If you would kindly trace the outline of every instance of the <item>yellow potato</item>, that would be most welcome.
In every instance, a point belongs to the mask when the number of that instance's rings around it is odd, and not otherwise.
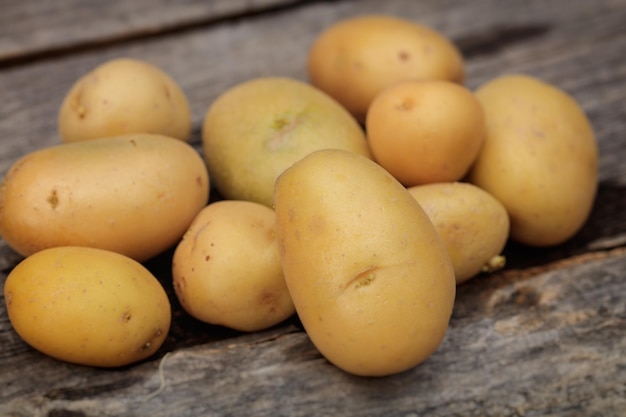
[[[445,335],[455,299],[455,281],[452,266],[442,241],[424,211],[403,186],[375,162],[356,154],[339,150],[322,150],[313,153],[296,163],[278,178],[275,194],[277,232],[285,278],[298,315],[313,343],[330,362],[350,373],[367,376],[381,376],[404,371],[420,363],[435,351]]]
[[[464,282],[478,275],[481,271],[488,272],[504,267],[505,260],[501,253],[507,241],[510,227],[507,211],[502,204],[487,192],[469,183],[454,182],[421,185],[408,188],[409,193],[415,198],[427,214],[442,238],[450,256],[454,270],[457,284]]]
[[[63,144],[35,151],[18,160],[7,173],[0,188],[0,234],[7,244],[20,254],[27,256],[45,248],[60,246],[87,246],[111,250],[142,261],[157,255],[177,243],[194,217],[207,203],[209,191],[209,179],[205,164],[198,152],[185,142],[164,136],[136,134]]]
[[[391,16],[373,14],[344,19],[330,26],[316,38],[309,52],[308,61],[308,72],[311,83],[326,92],[343,104],[359,121],[364,122],[367,110],[374,97],[385,88],[402,81],[429,79],[445,80],[462,83],[464,79],[464,64],[462,55],[453,43],[436,31],[412,21]]]
[[[369,156],[369,151],[363,130],[349,113],[334,100],[319,90],[305,83],[293,79],[276,77],[254,79],[240,84],[226,91],[213,102],[206,115],[203,126],[203,146],[205,158],[216,187],[225,198],[252,201],[271,206],[275,179],[286,168],[304,156],[316,150],[328,148],[343,149]]]
[[[147,133],[160,134],[187,141],[191,131],[191,114],[187,98],[176,82],[167,74],[153,65],[139,60],[123,58],[111,60],[100,65],[82,77],[71,87],[63,101],[58,116],[58,126],[61,139],[65,142],[72,142],[132,133]]]
[[[450,182],[462,179],[476,159],[483,142],[486,130],[484,113],[480,104],[472,92],[460,85],[446,81],[431,80],[402,82],[388,88],[376,96],[369,109],[366,121],[367,135],[373,158],[406,186],[440,182]]]
[[[5,283],[4,292],[8,315],[13,327],[24,341],[36,349],[56,359],[79,364],[102,367],[119,367],[145,359],[155,353],[163,343],[169,331],[171,316],[169,300],[159,281],[141,264],[125,256],[105,250],[82,247],[58,247],[41,251],[25,259],[10,272]]]
[[[261,330],[272,326],[292,316],[295,312],[281,268],[275,230],[275,215],[273,210],[264,205],[246,201],[224,200],[209,205],[197,215],[174,253],[172,270],[175,292],[182,306],[190,315],[202,321],[245,331]]]
[[[533,246],[547,246],[559,244],[571,238],[585,223],[590,213],[596,195],[598,180],[598,151],[592,127],[583,111],[572,96],[554,86],[527,75],[505,75],[483,84],[475,93],[486,112],[487,134],[484,145],[467,180],[484,189],[499,200],[507,208],[511,221],[511,238],[521,243]]]

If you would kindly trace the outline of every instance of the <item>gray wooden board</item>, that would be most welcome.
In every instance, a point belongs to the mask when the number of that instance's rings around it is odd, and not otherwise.
[[[306,55],[311,42],[322,29],[341,18],[368,12],[385,12],[410,18],[441,31],[459,45],[467,61],[467,85],[472,88],[502,73],[524,72],[544,79],[570,92],[587,112],[596,132],[600,151],[600,187],[594,210],[583,230],[569,242],[554,248],[534,249],[511,244],[505,249],[509,263],[505,271],[460,286],[450,330],[441,348],[423,364],[405,374],[380,379],[354,378],[327,364],[303,334],[296,317],[270,331],[247,335],[194,321],[183,312],[173,296],[169,273],[170,251],[145,264],[159,277],[172,300],[174,319],[169,337],[154,359],[118,370],[101,370],[62,363],[39,354],[23,343],[10,327],[3,298],[0,302],[0,415],[160,415],[193,416],[216,415],[451,415],[579,415],[618,416],[625,407],[624,272],[626,268],[626,140],[626,57],[626,0],[489,0],[461,1],[411,0],[314,2],[266,1],[208,2],[200,13],[201,2],[165,2],[144,15],[146,2],[110,2],[95,22],[96,2],[84,2],[83,26],[70,21],[62,31],[67,8],[78,7],[76,1],[42,2],[0,2],[0,12],[11,6],[15,15],[0,14],[0,176],[26,152],[58,143],[56,115],[63,96],[78,77],[105,60],[126,55],[158,64],[178,81],[191,100],[194,128],[192,142],[200,151],[200,124],[211,102],[228,87],[254,77],[274,75],[306,80]],[[0,282],[21,258],[0,241]],[[46,26],[45,7],[54,9]],[[21,25],[5,24],[20,15]],[[158,392],[162,376],[166,386]],[[95,30],[84,31],[91,21]]]
[[[1,415],[30,416],[74,415],[95,416],[149,415],[156,416],[397,416],[420,415],[455,416],[551,415],[566,416],[619,416],[626,407],[626,305],[623,298],[626,286],[623,276],[626,265],[626,251],[620,249],[539,273],[505,272],[460,287],[454,314],[445,340],[436,352],[422,364],[405,373],[381,378],[365,378],[348,375],[326,362],[317,352],[305,334],[292,326],[284,326],[264,332],[178,350],[154,361],[121,370],[98,370],[59,363],[51,359],[29,360],[26,352],[19,356],[19,369],[12,369],[3,361],[0,376],[2,395]]]
[[[51,2],[40,0],[21,1],[17,0],[1,0],[0,5],[0,62],[17,62],[35,58],[41,55],[48,56],[97,45],[108,44],[124,39],[161,34],[207,24],[217,20],[234,19],[254,13],[261,13],[298,2],[298,0],[193,0],[174,1],[136,0],[131,1],[119,0],[110,0],[105,2],[98,0],[59,0]]]

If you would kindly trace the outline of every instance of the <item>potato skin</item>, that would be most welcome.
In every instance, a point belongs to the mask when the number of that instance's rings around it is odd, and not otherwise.
[[[307,156],[285,171],[277,181],[275,195],[277,229],[283,272],[298,315],[313,343],[329,361],[349,373],[366,376],[381,376],[404,371],[420,363],[436,350],[445,335],[452,310],[455,296],[455,281],[450,259],[434,227],[420,206],[401,184],[376,163],[359,155],[339,150],[321,150]]]
[[[462,83],[464,79],[464,66],[463,57],[455,45],[438,32],[409,20],[382,14],[370,14],[344,19],[330,26],[317,37],[308,54],[308,72],[311,83],[331,95],[347,108],[360,122],[364,122],[368,107],[376,95],[385,88],[402,81],[429,79],[436,79]]]
[[[523,244],[541,247],[561,244],[576,234],[586,221],[591,211],[597,190],[598,178],[598,151],[592,127],[583,111],[572,97],[556,87],[528,75],[513,74],[499,77],[490,81],[478,88],[476,95],[485,110],[487,125],[487,135],[482,149],[468,177],[469,181],[484,189],[499,200],[506,207],[511,219],[511,238]]]
[[[46,248],[58,246],[84,246],[101,248],[121,253],[141,262],[160,253],[177,243],[196,214],[207,204],[209,192],[209,179],[206,167],[199,153],[186,143],[166,136],[136,134],[64,144],[35,151],[18,160],[7,173],[0,187],[0,233],[8,245],[25,257]]]
[[[172,267],[174,287],[178,298],[186,312],[195,318],[208,323],[220,325],[243,331],[256,331],[268,328],[286,319],[296,312],[286,285],[280,262],[275,229],[275,215],[273,210],[264,205],[248,201],[222,200],[208,205],[197,215],[175,250]]]
[[[363,130],[356,121],[340,104],[320,90],[306,83],[285,77],[260,77],[239,84],[226,91],[212,103],[205,116],[202,133],[204,156],[217,189],[227,199],[254,201],[271,207],[275,180],[282,171],[304,156],[319,149],[332,148],[349,150],[369,157],[370,153]]]
[[[401,82],[385,89],[375,97],[368,111],[366,121],[368,142],[374,159],[407,187],[421,184],[457,181],[464,177],[477,157],[483,143],[486,130],[484,113],[480,104],[471,91],[464,87],[448,81],[430,80]]]
[[[70,142],[135,133],[147,133],[160,134],[187,141],[191,131],[191,113],[187,98],[177,83],[165,72],[153,65],[136,59],[120,58],[103,63],[76,81],[65,97],[59,110],[58,121],[59,134],[63,142]]]
[[[499,201],[485,191],[472,184],[459,182],[427,184],[408,188],[409,193],[415,198],[427,214],[442,238],[450,256],[455,273],[457,285],[462,283],[478,275],[483,269],[492,270],[503,266],[504,258],[499,258],[509,236],[510,223],[506,209]]]
[[[125,256],[105,250],[82,247],[58,247],[41,251],[25,259],[10,272],[5,283],[4,294],[9,318],[15,330],[23,340],[36,349],[59,360],[85,365],[101,367],[119,367],[139,361],[153,355],[163,343],[169,331],[171,320],[170,304],[164,289],[155,277],[139,263]]]

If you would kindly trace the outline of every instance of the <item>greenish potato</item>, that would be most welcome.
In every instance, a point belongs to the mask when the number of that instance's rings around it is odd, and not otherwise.
[[[271,206],[275,180],[289,166],[313,151],[329,148],[342,149],[370,157],[369,148],[363,130],[353,117],[336,101],[320,90],[306,83],[285,77],[261,77],[241,83],[226,91],[211,104],[204,119],[202,135],[204,156],[215,186],[226,199],[251,201]]]

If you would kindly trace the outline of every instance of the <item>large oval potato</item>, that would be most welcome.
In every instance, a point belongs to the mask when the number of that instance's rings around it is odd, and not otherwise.
[[[458,285],[476,276],[482,271],[490,272],[504,267],[505,259],[501,254],[509,235],[510,223],[506,209],[501,203],[487,192],[472,184],[459,182],[420,185],[408,188],[409,193],[415,198],[427,214],[442,238],[450,256]]]
[[[298,315],[313,343],[330,362],[350,373],[367,376],[382,376],[407,370],[426,359],[440,344],[447,329],[455,297],[455,278],[448,254],[432,223],[416,201],[401,184],[379,165],[363,156],[340,150],[322,150],[313,153],[293,165],[278,178],[275,191],[276,219],[283,272]]]
[[[275,180],[288,166],[315,150],[330,148],[349,150],[369,157],[369,149],[363,130],[349,113],[331,97],[310,85],[293,79],[281,77],[263,77],[241,83],[226,91],[211,104],[203,124],[203,151],[210,173],[218,190],[227,199],[252,201],[271,206]]]
[[[484,189],[499,200],[506,207],[511,219],[511,238],[521,243],[536,246],[547,246],[559,244],[572,237],[585,223],[593,206],[598,182],[598,151],[592,127],[582,109],[570,95],[551,85],[528,75],[505,75],[490,81],[478,88],[476,95],[485,110],[487,133],[483,147],[467,180]]]
[[[187,141],[191,132],[191,113],[187,98],[177,83],[165,72],[153,65],[136,59],[120,58],[103,63],[76,81],[68,92],[59,109],[58,126],[61,139],[65,142],[70,142],[135,133],[143,133],[160,134]]]
[[[172,269],[174,288],[181,304],[187,313],[199,320],[243,331],[258,331],[279,323],[296,313],[286,285],[280,262],[278,246],[275,230],[275,212],[270,208],[262,204],[246,201],[224,200],[208,204],[194,219],[174,253]]]
[[[198,152],[185,142],[164,136],[136,134],[63,144],[35,151],[18,160],[7,173],[0,188],[0,234],[7,244],[20,254],[27,256],[43,249],[58,246],[90,246],[115,251],[140,261],[150,258],[173,246],[184,233],[195,215],[207,204],[209,192],[209,178],[205,164]]]
[[[331,95],[349,110],[360,122],[364,122],[369,105],[377,94],[384,89],[398,82],[414,80],[435,79],[462,83],[464,79],[464,65],[463,58],[456,46],[437,31],[407,19],[387,15],[374,14],[354,17],[341,20],[330,26],[317,37],[310,49],[308,59],[308,71],[312,84]]]
[[[125,256],[105,250],[82,247],[57,247],[41,251],[23,260],[10,272],[5,283],[4,292],[8,315],[13,327],[23,340],[36,349],[54,358],[78,364],[103,367],[115,367],[127,365],[149,357],[157,351],[167,336],[171,321],[171,312],[169,300],[159,281],[141,264]]]

